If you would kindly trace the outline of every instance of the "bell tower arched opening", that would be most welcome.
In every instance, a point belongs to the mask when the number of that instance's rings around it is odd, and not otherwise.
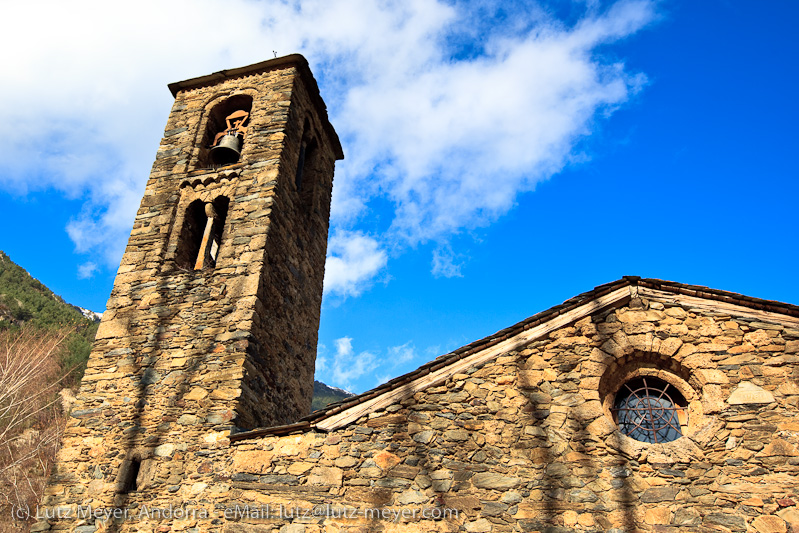
[[[244,94],[238,94],[230,97],[214,106],[209,113],[200,147],[198,168],[216,168],[238,163],[249,131],[249,122],[253,100],[252,96]]]

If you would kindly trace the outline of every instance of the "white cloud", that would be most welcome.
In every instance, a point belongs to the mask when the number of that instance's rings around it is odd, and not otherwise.
[[[355,352],[352,337],[342,337],[334,341],[334,353],[330,353],[325,345],[320,344],[317,350],[315,378],[328,384],[350,390],[361,391],[387,381],[419,364],[419,354],[412,341],[399,345],[389,347],[385,350]],[[425,354],[431,358],[436,354],[435,348],[425,350]]]
[[[396,367],[412,361],[416,359],[418,355],[412,341],[405,343],[405,344],[388,348],[388,360],[391,361],[393,367]]]
[[[385,268],[387,255],[430,240],[443,243],[460,231],[488,224],[511,209],[519,195],[563,168],[572,158],[576,140],[591,133],[595,119],[608,114],[642,85],[644,78],[627,72],[622,63],[603,60],[595,49],[635,32],[653,18],[653,2],[620,1],[602,14],[589,1],[584,18],[569,28],[529,1],[516,7],[497,2],[454,3],[428,0],[348,2],[344,0],[265,1],[231,0],[222,8],[212,0],[140,1],[133,10],[123,4],[89,0],[16,3],[3,8],[6,20],[35,20],[36,24],[11,24],[0,35],[0,46],[9,52],[4,59],[4,82],[0,88],[0,119],[8,133],[0,159],[0,188],[19,190],[55,190],[71,198],[86,198],[83,210],[67,227],[78,251],[89,254],[91,260],[114,268],[124,247],[171,101],[165,83],[264,60],[275,50],[281,55],[299,51],[309,57],[348,157],[337,168],[326,291],[330,294],[357,295]],[[393,207],[386,232],[368,234],[358,225],[370,217],[373,199],[388,200]],[[440,275],[457,275],[457,266],[439,252]]]
[[[425,349],[424,353],[425,361],[429,361],[447,352],[442,352],[440,345],[433,345]]]
[[[373,238],[358,232],[336,231],[330,239],[328,247],[328,256],[325,267],[324,288],[325,292],[342,296],[356,296],[362,292],[373,278],[387,264],[387,254],[379,248],[379,243]]]
[[[554,23],[539,23],[534,30],[517,37],[489,36],[485,55],[461,61],[438,60],[404,63],[405,72],[378,73],[372,84],[352,88],[339,116],[358,149],[352,167],[357,174],[345,178],[375,183],[375,177],[397,208],[392,227],[393,237],[411,243],[445,239],[460,230],[487,224],[513,207],[516,196],[564,167],[577,140],[590,132],[595,115],[621,103],[644,82],[642,77],[627,74],[621,64],[602,64],[591,55],[595,47],[635,29],[650,15],[648,3],[624,3],[603,16],[587,19],[572,29],[561,29]]]
[[[335,352],[333,356],[332,366],[329,370],[332,382],[336,386],[349,390],[354,389],[354,382],[365,375],[375,372],[376,362],[376,356],[372,353],[367,351],[363,351],[357,354],[353,351],[352,338],[348,337],[344,337],[334,340]]]
[[[448,278],[455,277],[463,277],[461,270],[464,263],[455,261],[462,258],[453,252],[453,248],[449,243],[442,243],[433,251],[432,267],[431,272],[436,277],[444,277]]]
[[[86,262],[78,267],[78,279],[89,279],[93,277],[98,268],[97,264],[93,262]]]

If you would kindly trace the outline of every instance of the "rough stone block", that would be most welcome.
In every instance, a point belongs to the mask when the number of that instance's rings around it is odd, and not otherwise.
[[[271,471],[272,460],[274,456],[273,452],[261,450],[252,450],[250,451],[237,451],[233,456],[233,471],[255,474],[263,474]]]
[[[778,516],[769,515],[767,516],[760,516],[755,518],[752,522],[752,527],[759,533],[787,533],[787,526],[784,520]]]
[[[340,486],[342,485],[343,473],[342,469],[335,467],[316,467],[311,470],[311,472],[308,476],[308,485],[319,485]]]
[[[507,490],[515,488],[521,483],[520,479],[515,477],[507,476],[491,472],[484,472],[473,475],[472,482],[475,487],[487,489],[502,490]]]
[[[768,391],[750,382],[745,381],[740,383],[728,398],[726,402],[732,405],[757,404],[765,404],[775,402],[774,396]]]

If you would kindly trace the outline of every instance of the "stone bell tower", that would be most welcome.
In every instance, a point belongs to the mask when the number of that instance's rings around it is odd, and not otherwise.
[[[169,85],[175,99],[94,346],[44,504],[79,504],[93,498],[95,504],[114,505],[114,495],[142,492],[150,482],[145,472],[163,471],[152,466],[175,453],[189,453],[240,429],[289,424],[310,412],[334,165],[344,155],[308,65],[303,56],[293,55]]]

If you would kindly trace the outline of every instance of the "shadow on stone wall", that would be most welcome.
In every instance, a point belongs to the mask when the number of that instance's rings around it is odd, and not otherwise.
[[[182,315],[187,309],[176,310],[172,307],[162,306],[151,309],[158,317],[155,323],[141,327],[149,333],[145,342],[137,344],[142,348],[153,348],[145,355],[134,353],[128,374],[135,376],[133,394],[127,403],[132,404],[128,416],[116,424],[122,429],[119,445],[120,454],[124,457],[116,477],[116,493],[113,500],[114,507],[124,509],[132,505],[147,503],[146,497],[162,492],[169,479],[162,478],[163,473],[158,471],[158,466],[164,464],[160,457],[171,455],[176,443],[169,443],[169,435],[175,431],[175,424],[194,425],[201,417],[181,414],[186,404],[184,398],[203,364],[203,358],[212,352],[213,342],[197,336],[202,342],[194,347],[192,353],[183,353],[181,348],[173,346],[172,337],[188,317]],[[173,301],[182,297],[189,299],[207,299],[207,294],[200,296],[192,293],[208,293],[209,289],[203,284],[183,294],[176,294],[171,281],[162,281],[158,287],[158,301]],[[105,531],[113,533],[121,530],[122,521],[107,523]],[[175,359],[186,357],[186,364],[172,368]]]
[[[585,417],[578,408],[554,414],[551,410],[557,397],[550,399],[541,391],[528,391],[526,395],[530,403],[522,410],[527,416],[524,425],[525,430],[535,435],[535,441],[521,443],[525,449],[529,446],[529,457],[535,463],[544,466],[534,474],[527,512],[532,516],[525,516],[525,510],[521,510],[520,525],[524,531],[545,531],[549,533],[571,532],[574,528],[610,531],[634,531],[636,527],[634,513],[637,497],[627,481],[632,474],[631,463],[635,461],[625,450],[616,432],[607,439],[614,439],[614,447],[619,453],[610,455],[604,442],[587,427],[597,418]],[[536,504],[540,500],[540,510]]]
[[[559,533],[581,529],[611,531],[617,533],[636,530],[636,508],[639,496],[631,485],[630,480],[637,465],[636,452],[627,449],[625,439],[616,431],[607,431],[611,421],[603,419],[600,397],[584,397],[582,380],[587,379],[582,364],[589,361],[593,345],[600,346],[612,337],[594,331],[589,317],[587,327],[593,329],[595,341],[555,352],[539,364],[541,370],[555,371],[550,380],[526,384],[524,379],[517,380],[519,390],[529,401],[522,409],[523,431],[531,437],[521,440],[519,446],[535,464],[544,466],[532,472],[532,489],[527,506],[520,508],[519,524],[523,530]],[[520,373],[530,369],[528,357],[517,354],[517,368]],[[532,344],[547,348],[553,339],[546,339]]]

